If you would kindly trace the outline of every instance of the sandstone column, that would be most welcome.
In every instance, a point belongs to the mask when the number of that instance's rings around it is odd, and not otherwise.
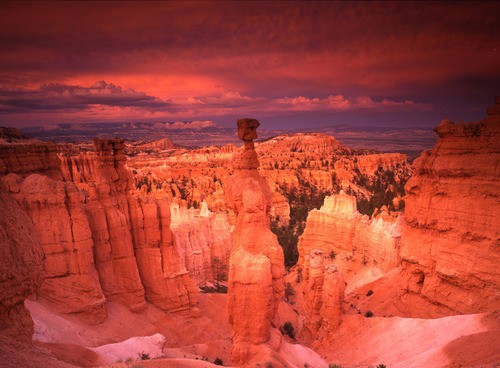
[[[228,318],[232,328],[232,365],[246,366],[264,360],[266,353],[279,347],[279,338],[272,328],[278,327],[275,322],[278,305],[283,296],[284,290],[283,284],[284,266],[283,252],[270,228],[269,214],[271,202],[271,191],[265,178],[261,177],[257,169],[259,165],[253,141],[257,136],[256,130],[260,123],[254,119],[238,119],[238,137],[244,141],[244,151],[233,159],[235,171],[226,184],[225,188],[228,205],[236,211],[237,217],[233,238],[230,259],[228,300]]]

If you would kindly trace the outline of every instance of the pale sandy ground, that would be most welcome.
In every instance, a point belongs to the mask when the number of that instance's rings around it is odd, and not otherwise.
[[[126,307],[115,303],[107,303],[108,320],[100,325],[89,326],[74,316],[59,315],[51,311],[50,307],[42,302],[27,301],[26,304],[32,315],[35,325],[34,341],[38,346],[48,349],[57,357],[73,364],[88,367],[109,364],[120,361],[136,362],[142,352],[147,353],[152,358],[162,355],[172,358],[192,358],[187,360],[199,365],[195,360],[205,358],[213,362],[218,357],[229,362],[231,344],[230,339],[230,329],[226,319],[226,294],[202,294],[200,300],[200,309],[204,312],[199,316],[193,316],[167,313],[149,305],[145,312],[138,314],[130,312]],[[151,361],[140,361],[141,364]]]
[[[200,304],[202,316],[192,317],[166,314],[151,306],[143,313],[135,315],[119,304],[110,303],[108,310],[108,321],[98,326],[89,326],[73,316],[63,316],[53,313],[48,305],[41,302],[28,301],[27,305],[35,322],[35,332],[34,339],[38,345],[50,350],[55,356],[70,363],[83,366],[130,367],[213,367],[211,363],[218,357],[227,365],[230,360],[231,343],[229,326],[226,321],[226,296],[219,294],[202,294]],[[290,368],[297,367],[303,368],[306,362],[311,367],[323,368],[329,366],[317,353],[306,347],[284,339],[280,353]],[[288,303],[282,303],[279,312],[281,325],[288,320],[298,326],[298,314]],[[161,359],[142,360],[139,359],[141,353],[148,354],[150,358],[165,357]],[[153,330],[157,334],[149,335]]]
[[[144,313],[136,314],[117,304],[110,303],[108,308],[109,318],[104,324],[89,327],[74,316],[60,316],[54,313],[43,303],[30,301],[26,302],[35,322],[36,349],[46,348],[55,356],[71,364],[88,367],[95,366],[122,368],[154,368],[215,367],[212,363],[218,356],[227,367],[230,362],[230,329],[226,319],[226,294],[202,294],[200,302],[201,316],[193,317],[165,313],[151,306]],[[391,317],[384,318],[377,316],[388,311],[379,306],[375,317],[367,318],[352,311],[345,317],[339,330],[329,343],[316,343],[314,347],[319,354],[285,337],[279,355],[292,367],[303,368],[305,363],[311,368],[329,367],[327,363],[340,364],[343,368],[375,366],[382,363],[389,367],[495,367],[495,363],[500,363],[500,313],[453,316],[435,319]],[[361,288],[352,292],[359,295],[359,300],[351,296],[363,309],[379,305],[393,294],[390,288],[375,288],[372,300],[362,295],[365,291]],[[296,307],[283,302],[279,308],[280,325],[289,320],[298,330],[300,323]],[[163,359],[139,360],[139,355],[142,351],[153,357],[163,355]],[[388,309],[395,309],[386,303]]]
[[[384,364],[388,367],[395,368],[415,367],[480,366],[492,367],[496,363],[500,363],[500,340],[499,317],[498,313],[486,314],[462,315],[433,319],[399,318],[401,317],[382,318],[374,317],[368,318],[358,315],[346,316],[333,342],[325,346],[318,346],[317,351],[329,361],[344,366],[364,366]]]
[[[369,266],[353,271],[349,280],[351,285],[346,296],[344,306],[346,314],[338,332],[332,337],[330,342],[318,342],[312,346],[328,363],[340,365],[344,368],[367,367],[383,364],[389,367],[500,367],[500,311],[489,313],[453,316],[438,318],[407,318],[412,314],[422,314],[422,310],[438,314],[437,308],[424,300],[418,307],[418,313],[403,306],[398,297],[399,290],[395,281],[400,270],[394,270],[384,275],[378,270],[373,270]],[[296,274],[287,275],[287,279],[297,290]],[[370,309],[375,316],[367,319],[363,314]],[[300,302],[302,294],[298,292],[292,299]],[[373,295],[366,296],[368,290],[373,290]]]

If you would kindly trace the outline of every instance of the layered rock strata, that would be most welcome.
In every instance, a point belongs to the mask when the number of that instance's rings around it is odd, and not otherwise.
[[[298,243],[299,256],[298,267],[307,269],[307,263],[305,259],[311,252],[316,250],[321,251],[324,257],[333,260],[343,260],[347,259],[354,262],[373,265],[385,272],[398,266],[398,254],[400,243],[400,221],[385,221],[381,218],[373,219],[359,213],[356,208],[356,198],[341,191],[338,195],[326,197],[323,206],[318,210],[313,210],[309,213],[304,232]],[[348,271],[340,264],[339,267],[343,267],[342,272]]]
[[[310,210],[305,230],[298,243],[299,259],[297,266],[302,277],[300,286],[303,296],[301,315],[303,323],[302,335],[307,339],[313,341],[327,340],[338,328],[342,320],[344,295],[346,288],[346,279],[351,285],[359,274],[364,276],[365,270],[377,269],[380,274],[398,266],[398,255],[400,239],[400,222],[388,221],[381,219],[370,219],[365,215],[361,215],[356,208],[356,198],[341,191],[338,195],[326,197],[320,210]]]
[[[227,280],[218,280],[216,267],[221,266],[223,270],[227,270],[231,245],[231,234],[232,230],[227,220],[227,215],[224,213],[213,213],[209,211],[206,203],[202,201],[202,205],[199,210],[195,209],[189,209],[185,206],[174,203],[171,206],[172,222],[171,229],[175,240],[174,243],[182,263],[185,267],[198,286],[207,286],[208,283],[213,283]],[[219,278],[223,278],[221,274]]]
[[[79,314],[94,323],[106,319],[105,300],[112,300],[126,305],[133,311],[144,310],[147,301],[164,310],[188,311],[197,305],[197,287],[184,266],[174,245],[170,225],[170,199],[163,193],[147,196],[133,193],[133,183],[131,175],[125,167],[124,145],[122,140],[111,140],[94,140],[94,152],[79,152],[74,148],[58,150],[56,146],[26,143],[0,146],[1,157],[7,157],[1,167],[4,175],[1,179],[21,206],[27,212],[40,236],[46,258],[47,276],[39,291],[40,296],[54,304],[59,312]],[[22,164],[29,160],[29,155],[45,152],[42,158],[27,168]]]
[[[33,322],[28,311],[24,305],[24,300],[30,295],[34,293],[43,282],[44,272],[43,254],[40,240],[31,220],[8,193],[0,182],[0,309],[0,337],[10,337],[18,341],[29,342],[33,333]]]
[[[276,350],[279,346],[279,340],[274,339],[277,325],[276,316],[278,305],[284,294],[283,280],[284,272],[283,252],[277,241],[276,237],[270,230],[270,221],[269,217],[271,194],[267,181],[258,172],[259,163],[254,147],[253,141],[257,136],[256,132],[259,122],[253,119],[239,119],[238,124],[238,136],[245,144],[243,153],[235,157],[234,162],[235,172],[228,180],[225,187],[228,204],[237,214],[230,259],[228,302],[228,318],[232,328],[232,364],[244,366],[265,360],[263,352],[270,348]]]
[[[405,221],[402,233],[401,258],[402,262],[402,297],[411,310],[420,305],[416,299],[424,299],[441,308],[441,314],[460,313],[475,313],[500,307],[500,275],[498,267],[500,260],[500,239],[499,232],[500,202],[500,100],[497,96],[495,104],[488,109],[488,117],[481,122],[455,124],[448,120],[442,121],[436,129],[439,138],[434,149],[424,152],[414,163],[414,174],[406,186],[406,198]],[[425,311],[415,310],[416,313],[425,314]]]
[[[304,261],[306,266],[304,269],[302,314],[303,320],[303,327],[302,334],[307,337],[317,340],[322,340],[334,333],[341,323],[345,288],[345,282],[343,274],[332,264],[325,265],[325,258],[322,250],[313,250],[306,256]]]

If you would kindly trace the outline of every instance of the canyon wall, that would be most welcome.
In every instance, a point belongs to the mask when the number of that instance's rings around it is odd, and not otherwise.
[[[286,226],[289,222],[290,206],[285,197],[289,197],[292,191],[299,193],[313,188],[318,192],[337,192],[339,187],[357,192],[369,199],[371,192],[365,187],[378,176],[377,170],[393,172],[395,181],[406,181],[410,173],[410,167],[407,156],[399,153],[374,153],[368,150],[351,150],[330,136],[316,133],[298,133],[277,136],[256,144],[256,150],[260,163],[259,171],[268,181],[272,194],[271,217]],[[227,208],[224,198],[224,188],[223,184],[234,169],[231,159],[234,154],[241,153],[242,149],[231,145],[220,147],[207,147],[191,150],[183,149],[133,154],[127,163],[134,173],[138,186],[145,186],[152,190],[159,187],[170,192],[175,199],[186,200],[189,207],[194,207],[205,201],[212,212],[225,212]]]
[[[500,101],[497,97],[495,105],[489,108],[487,118],[481,122],[454,124],[445,119],[436,129],[439,139],[434,149],[423,153],[413,164],[413,176],[406,185],[405,213],[395,218],[383,212],[371,219],[356,212],[356,199],[344,193],[325,198],[322,209],[310,211],[305,230],[298,243],[299,257],[297,267],[303,280],[300,286],[303,296],[302,304],[303,336],[318,340],[322,339],[334,330],[342,311],[337,308],[328,321],[323,318],[325,302],[330,306],[342,299],[340,293],[330,293],[333,297],[325,296],[324,289],[333,290],[327,283],[327,275],[337,274],[337,285],[342,275],[347,283],[347,292],[374,281],[394,270],[389,277],[397,284],[391,309],[406,317],[434,318],[447,315],[477,313],[495,310],[500,306],[500,292],[498,264],[500,260],[498,219],[500,215],[500,185],[498,180],[500,163]]]
[[[124,145],[122,140],[94,140],[94,152],[83,152],[70,145],[62,146],[32,142],[0,145],[0,178],[8,190],[30,217],[40,237],[45,255],[46,278],[39,291],[39,295],[53,304],[59,312],[78,314],[94,324],[106,319],[105,301],[110,300],[119,302],[138,312],[144,309],[147,301],[164,310],[188,311],[196,308],[198,290],[183,263],[174,244],[170,227],[170,200],[166,195],[159,193],[147,196],[134,192],[132,177],[125,167]]]
[[[374,265],[384,272],[398,266],[398,253],[400,241],[400,221],[387,221],[381,218],[373,219],[359,213],[356,208],[356,198],[341,191],[338,195],[326,197],[323,206],[318,210],[309,211],[305,230],[298,244],[299,256],[298,267],[307,270],[307,263],[306,259],[312,251],[318,250],[341,267],[342,272],[348,272],[351,264],[356,264],[355,268],[362,264]]]
[[[398,266],[398,254],[400,243],[400,220],[385,221],[381,218],[370,220],[368,216],[360,214],[356,209],[356,198],[341,191],[338,195],[326,197],[323,206],[318,210],[313,210],[309,212],[304,232],[298,242],[299,260],[297,266],[302,278],[300,285],[303,296],[301,308],[301,317],[303,322],[302,335],[307,339],[319,341],[330,337],[340,325],[343,311],[343,299],[347,284],[350,289],[355,287],[359,279],[366,283],[368,277],[374,278]]]
[[[31,220],[8,193],[0,182],[0,309],[0,342],[2,337],[9,337],[19,342],[29,342],[33,333],[33,322],[29,313],[24,304],[24,300],[36,291],[43,281],[44,271],[43,253],[40,240]]]
[[[252,140],[257,137],[256,129],[259,125],[258,121],[251,119],[239,119],[238,124],[238,134],[245,144],[245,149],[241,155],[235,155],[234,162],[235,172],[228,180],[225,186],[228,205],[237,213],[237,217],[233,238],[230,260],[228,300],[228,320],[232,327],[232,365],[242,366],[275,361],[271,354],[279,348],[281,335],[277,330],[277,312],[278,306],[284,295],[283,279],[284,273],[284,261],[282,248],[278,244],[276,236],[270,231],[270,220],[269,216],[271,193],[266,179],[259,175],[258,168],[259,164]]]
[[[405,199],[406,205],[401,247],[402,271],[401,280],[402,298],[410,310],[422,314],[426,312],[418,309],[420,298],[440,308],[442,314],[459,313],[474,313],[495,309],[500,306],[500,275],[498,267],[500,260],[499,220],[500,216],[500,100],[497,96],[495,105],[489,108],[487,118],[481,122],[455,124],[445,119],[436,129],[439,138],[434,149],[424,152],[414,163],[414,174],[406,186],[407,195]]]
[[[180,257],[180,261],[185,267],[198,286],[202,287],[215,281],[226,281],[224,280],[216,280],[217,274],[217,267],[221,266],[225,270],[229,262],[229,257],[231,246],[231,237],[232,229],[228,222],[226,213],[213,213],[209,211],[206,203],[202,202],[201,209],[189,209],[183,204],[172,203],[171,210],[172,217],[171,228],[173,234],[175,247]]]

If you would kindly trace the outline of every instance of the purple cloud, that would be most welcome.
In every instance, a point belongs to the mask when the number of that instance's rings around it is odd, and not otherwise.
[[[67,85],[57,83],[45,84],[36,89],[23,89],[19,88],[13,89],[0,88],[0,113],[8,114],[28,112],[48,112],[61,110],[75,112],[89,109],[97,105],[112,107],[135,108],[140,108],[150,112],[162,110],[167,111],[172,108],[172,104],[168,102],[142,92],[131,89],[125,89],[112,83],[107,83],[104,81],[98,81],[90,87]]]

